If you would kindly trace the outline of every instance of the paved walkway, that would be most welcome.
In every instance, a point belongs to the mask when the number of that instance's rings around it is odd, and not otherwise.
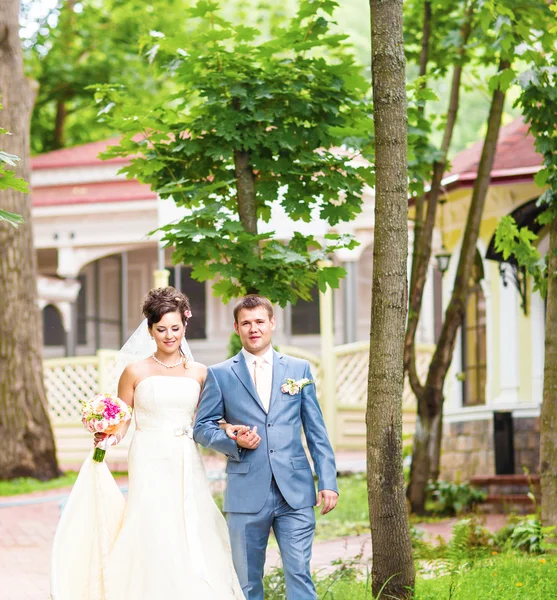
[[[65,489],[0,499],[0,598],[8,600],[49,600],[49,571],[50,549],[63,502],[70,491]],[[314,570],[321,571],[330,567],[332,561],[340,558],[347,559],[362,554],[361,565],[369,565],[371,560],[371,539],[366,535],[314,543],[312,566]],[[338,458],[339,471],[358,471],[366,464],[361,454],[351,453],[340,454]],[[423,525],[427,538],[432,539],[439,534],[446,538],[450,535],[452,521]],[[281,564],[278,552],[274,547],[268,550],[267,568]],[[487,526],[493,530],[498,528],[504,524],[505,518],[500,515],[493,515],[488,517]],[[208,457],[206,463],[208,472],[218,472],[224,464],[219,459]],[[119,479],[119,484],[123,486],[127,483],[125,479]]]

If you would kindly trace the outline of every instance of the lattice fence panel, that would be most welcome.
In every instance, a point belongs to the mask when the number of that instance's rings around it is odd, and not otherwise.
[[[346,352],[337,352],[336,361],[336,399],[337,405],[358,407],[366,405],[367,397],[367,386],[369,363],[369,346],[357,345],[353,350]]]
[[[74,423],[79,422],[81,418],[81,408],[80,401],[89,398],[98,392],[98,357],[85,357],[77,361],[69,359],[65,361],[56,359],[44,361],[44,379],[51,420],[53,424]]]
[[[365,408],[367,401],[368,373],[369,365],[369,347],[366,343],[343,346],[335,348],[336,360],[336,397],[337,405]],[[416,348],[417,358],[417,370],[421,380],[424,381],[433,351],[433,347],[418,344]],[[404,383],[403,398],[403,408],[409,410],[415,407],[415,397],[412,391],[407,376]]]

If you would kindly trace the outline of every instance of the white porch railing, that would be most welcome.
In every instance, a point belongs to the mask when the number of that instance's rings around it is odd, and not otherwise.
[[[91,434],[85,431],[80,422],[81,409],[80,400],[89,398],[97,392],[116,393],[113,373],[116,351],[102,350],[93,356],[44,360],[44,377],[50,417],[54,428],[60,462],[65,468],[78,466],[91,448]],[[335,367],[334,413],[329,415],[324,409],[326,419],[335,437],[334,442],[336,448],[351,449],[365,449],[365,415],[367,400],[369,345],[366,341],[333,347],[333,358],[324,363]],[[295,347],[281,347],[281,351],[287,354],[309,360],[319,396],[323,382],[322,362],[318,356]],[[403,398],[403,425],[406,433],[412,433],[415,423],[415,399],[406,379]],[[127,452],[131,434],[123,443],[110,450],[109,456],[112,469],[126,468]],[[417,349],[418,361],[418,372],[423,378],[433,351],[433,346],[419,345]]]

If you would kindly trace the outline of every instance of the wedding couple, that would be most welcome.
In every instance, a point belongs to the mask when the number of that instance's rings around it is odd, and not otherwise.
[[[52,600],[242,600],[264,600],[263,577],[266,547],[272,527],[281,552],[289,600],[308,600],[317,598],[310,571],[311,548],[315,529],[314,505],[324,514],[335,508],[338,497],[335,460],[316,395],[308,362],[275,352],[270,342],[276,325],[271,302],[262,296],[250,295],[239,300],[234,308],[234,327],[244,347],[235,357],[208,369],[190,359],[184,333],[191,314],[188,298],[171,287],[152,289],[144,303],[145,329],[153,339],[150,354],[127,366],[119,380],[118,396],[134,408],[136,429],[128,452],[129,490],[126,504],[105,463],[85,462],[62,515],[53,546],[51,588]],[[227,482],[224,505],[225,521],[212,499],[197,443],[227,455]],[[318,477],[318,496],[302,441],[302,428]],[[119,442],[123,434],[107,441]]]

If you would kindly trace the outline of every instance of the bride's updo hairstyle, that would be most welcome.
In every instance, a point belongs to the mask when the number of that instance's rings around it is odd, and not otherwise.
[[[165,314],[173,312],[179,312],[181,316],[184,327],[187,323],[188,319],[186,316],[186,311],[190,311],[190,305],[189,300],[186,295],[178,291],[173,287],[169,286],[150,290],[144,300],[142,308],[143,314],[147,321],[150,330],[154,324],[159,322]]]

